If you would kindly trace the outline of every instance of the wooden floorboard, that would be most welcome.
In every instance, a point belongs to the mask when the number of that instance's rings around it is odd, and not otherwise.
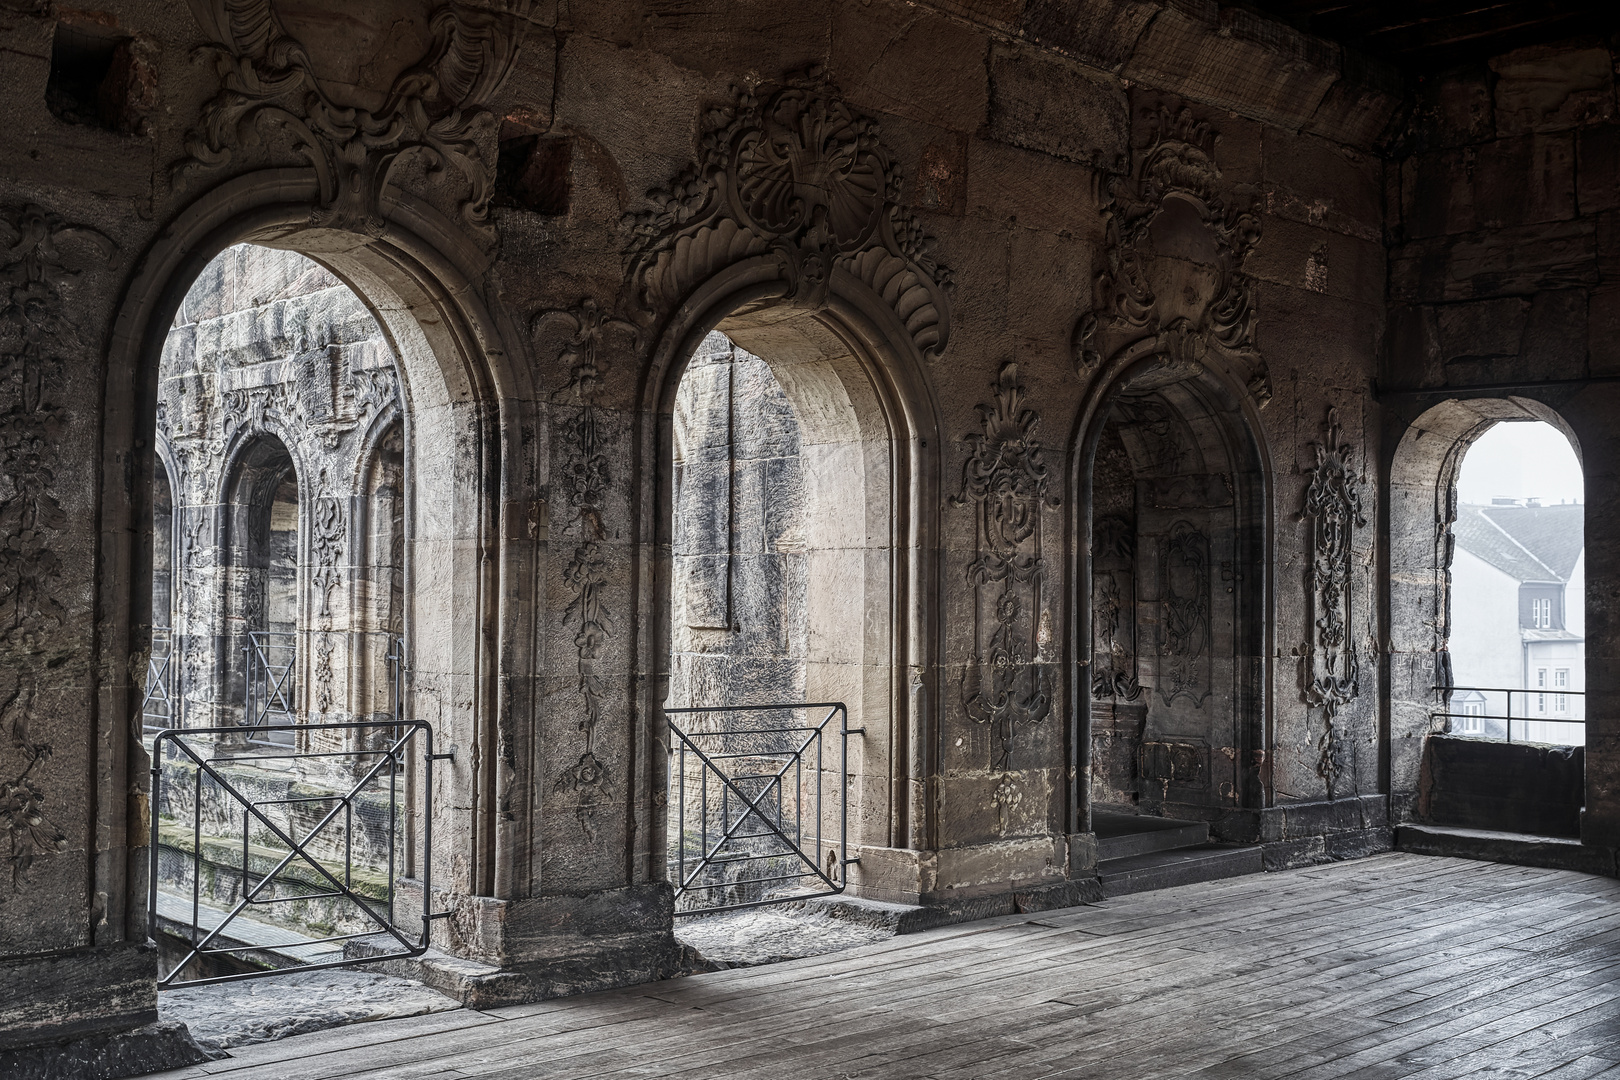
[[[741,969],[535,1005],[427,1016],[338,1029],[243,1049],[233,1058],[159,1076],[172,1080],[639,1080],[643,1078],[757,1080],[1040,1080],[1059,1077],[1092,1080],[1460,1080],[1620,1080],[1620,882],[1568,872],[1390,853],[1357,861],[1121,897],[1075,909],[987,920],[765,968]]]

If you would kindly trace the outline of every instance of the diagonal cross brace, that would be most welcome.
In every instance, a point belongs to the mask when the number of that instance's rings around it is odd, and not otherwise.
[[[390,935],[408,950],[414,948],[389,921],[374,911],[368,902],[339,880],[304,849],[378,773],[385,764],[391,763],[419,729],[413,727],[388,749],[380,752],[380,759],[343,795],[335,797],[335,805],[306,835],[302,841],[295,841],[177,736],[171,740],[194,762],[289,848],[288,852],[250,891],[245,888],[248,870],[243,866],[244,893],[234,907],[190,952],[159,985],[166,986],[222,932],[258,895],[266,886],[297,858],[301,858]]]
[[[739,788],[732,778],[715,765],[713,759],[684,732],[671,723],[671,730],[698,756],[702,767],[712,771],[746,807],[734,823],[728,823],[723,834],[706,853],[700,857],[695,868],[681,883],[682,892],[689,887],[706,866],[713,865],[712,860],[722,846],[750,816],[756,817],[789,848],[793,854],[831,888],[834,884],[813,860],[806,858],[798,841],[788,838],[785,832],[760,811],[759,806],[774,785],[779,784],[794,763],[801,760],[805,750],[821,737],[829,719],[825,720],[795,749],[787,752],[787,760],[762,788],[757,796],[751,798]]]

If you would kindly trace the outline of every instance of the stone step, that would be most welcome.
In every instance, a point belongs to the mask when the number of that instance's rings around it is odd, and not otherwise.
[[[1104,897],[1113,897],[1258,873],[1263,871],[1261,847],[1257,846],[1205,845],[1119,858],[1098,862],[1098,874]]]
[[[1208,823],[1161,817],[1095,810],[1092,816],[1093,831],[1097,837],[1099,862],[1207,844],[1210,840]]]
[[[365,963],[365,970],[373,970],[413,980],[458,1001],[467,1008],[490,1008],[521,1003],[531,999],[531,991],[522,975],[493,965],[457,956],[432,948],[417,956],[372,961],[375,956],[398,952],[398,942],[385,934],[347,941],[344,952],[347,959]]]
[[[1573,838],[1421,824],[1403,824],[1395,828],[1394,845],[1396,849],[1417,854],[1445,856],[1544,868],[1564,869],[1618,877],[1615,852],[1606,848],[1590,847]]]

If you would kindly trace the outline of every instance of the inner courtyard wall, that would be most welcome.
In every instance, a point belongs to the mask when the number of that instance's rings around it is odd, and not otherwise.
[[[435,945],[502,966],[532,998],[660,977],[679,969],[662,858],[670,523],[663,496],[674,377],[716,324],[768,336],[793,321],[829,373],[816,397],[855,413],[891,463],[864,507],[863,654],[892,657],[864,689],[880,815],[849,874],[853,891],[968,916],[1069,904],[1095,895],[1095,844],[1090,832],[1091,590],[1080,591],[1094,524],[1080,499],[1090,439],[1121,387],[1205,379],[1255,460],[1255,558],[1211,558],[1200,589],[1253,589],[1263,633],[1231,661],[1247,692],[1213,694],[1200,708],[1240,710],[1255,744],[1204,746],[1254,779],[1177,805],[1228,839],[1263,843],[1270,868],[1384,849],[1436,652],[1396,645],[1390,628],[1436,615],[1381,599],[1395,578],[1387,474],[1408,424],[1433,402],[1400,393],[1603,375],[1612,239],[1614,92],[1606,45],[1493,61],[1493,74],[1407,87],[1395,72],[1247,12],[1170,5],[1134,23],[1079,14],[1058,26],[957,5],[829,0],[788,9],[736,2],[697,16],[642,2],[459,9],[445,24],[489,34],[487,50],[436,50],[429,22],[412,11],[343,12],[337,33],[290,11],[251,26],[207,0],[193,6],[106,2],[94,14],[6,9],[0,19],[9,72],[0,95],[15,135],[0,185],[10,299],[0,311],[5,403],[0,520],[8,525],[0,683],[11,880],[0,884],[1,1048],[130,1028],[156,1017],[144,908],[146,801],[136,687],[151,629],[150,485],[161,347],[190,279],[230,243],[269,241],[319,260],[366,301],[400,363],[415,456],[408,607],[424,649],[408,698],[455,750],[442,797]],[[1605,383],[1539,390],[1575,430],[1588,481],[1590,715],[1602,717],[1615,632],[1600,594],[1620,567],[1603,539],[1614,412]],[[69,122],[46,104],[59,23],[117,38],[130,58],[96,122]],[[370,148],[326,121],[346,108],[388,111],[394,78],[420,60],[440,71],[430,111],[394,111],[396,143]],[[1588,736],[1588,841],[1618,845],[1620,738],[1597,721]],[[852,140],[865,154],[841,203],[770,155],[766,129],[820,168]],[[307,47],[279,97],[195,56],[206,47],[271,74],[300,52],[265,50],[280,35]],[[1212,497],[1167,485],[1136,494],[1173,510]],[[1541,94],[1545,72],[1568,70],[1592,84]],[[849,124],[793,126],[803,111]],[[798,222],[792,194],[825,216]]]

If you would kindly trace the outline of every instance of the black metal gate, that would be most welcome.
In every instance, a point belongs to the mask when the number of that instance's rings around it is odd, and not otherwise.
[[[664,710],[671,734],[669,872],[675,887],[677,916],[759,906],[841,893],[845,886],[845,868],[860,861],[848,856],[848,738],[865,730],[849,728],[847,709],[841,702],[681,708]]]
[[[409,815],[409,806],[433,806],[434,764],[453,755],[434,753],[432,729],[422,721],[389,720],[165,730],[153,738],[149,900],[153,928],[184,953],[159,979],[159,989],[421,955],[428,947],[430,923],[450,913],[432,913],[432,814]],[[409,845],[415,849],[421,900],[414,920],[397,917],[398,875]],[[359,953],[345,944],[364,941]]]

